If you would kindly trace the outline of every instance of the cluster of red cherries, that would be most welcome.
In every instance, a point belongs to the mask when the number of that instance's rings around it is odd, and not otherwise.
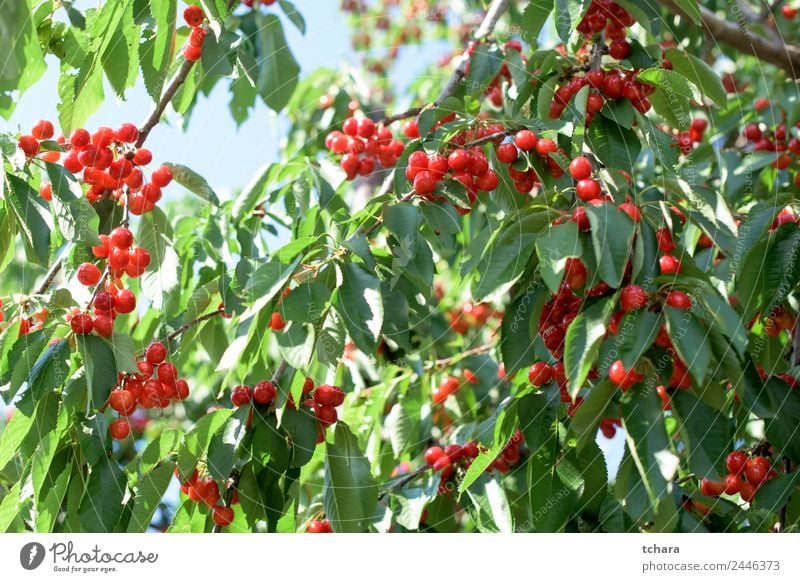
[[[232,506],[238,504],[238,492],[234,491],[229,506],[222,505],[219,487],[215,480],[210,477],[200,477],[198,469],[196,467],[190,476],[183,480],[176,466],[175,476],[182,481],[180,487],[181,492],[195,503],[202,503],[212,509],[212,518],[215,525],[222,527],[230,525],[234,518],[234,511]]]
[[[474,304],[470,302],[465,302],[460,307],[448,310],[446,315],[450,321],[450,328],[460,335],[465,335],[472,329],[480,329],[484,327],[491,318],[500,316],[489,303],[482,302]]]
[[[473,461],[481,452],[485,452],[486,448],[472,441],[467,441],[464,445],[452,444],[442,447],[437,445],[429,447],[424,454],[425,463],[435,472],[440,472],[439,494],[445,494],[451,490],[447,485],[448,481],[455,472],[456,468],[460,466],[466,471]],[[517,430],[500,453],[487,468],[485,472],[490,473],[496,470],[502,474],[507,474],[514,465],[518,463],[521,457],[520,449],[524,439],[521,431]]]
[[[306,533],[333,533],[333,529],[328,519],[320,519],[318,520],[312,520],[307,524],[306,529]]]
[[[792,163],[796,156],[800,156],[800,139],[791,135],[791,128],[787,128],[785,120],[786,112],[782,111],[784,121],[771,127],[763,126],[755,122],[749,123],[742,129],[742,134],[752,151],[776,152],[776,159],[771,165],[780,170],[787,169]],[[754,109],[758,112],[770,106],[770,100],[763,98],[759,98],[754,101]],[[795,184],[800,186],[800,172],[795,177]],[[800,128],[800,121],[795,123],[795,128]]]
[[[65,169],[81,177],[82,181],[89,186],[85,196],[93,204],[106,195],[127,205],[132,215],[139,215],[151,211],[162,196],[162,189],[172,181],[172,172],[168,166],[161,166],[152,171],[150,181],[146,183],[142,167],[148,166],[152,160],[152,153],[147,149],[135,145],[139,137],[139,129],[133,123],[124,123],[117,129],[99,127],[93,134],[83,128],[77,128],[71,134],[68,141],[63,135],[57,138],[53,148],[40,154],[40,158],[47,162],[56,163],[60,161]],[[49,142],[56,133],[53,124],[46,120],[41,120],[34,125],[30,134],[22,135],[19,139],[19,147],[29,159],[40,153],[42,141]],[[52,200],[52,185],[48,182],[43,182],[40,187],[40,195],[46,200]],[[126,197],[124,190],[130,192]]]
[[[383,168],[390,168],[394,166],[401,155],[405,146],[401,140],[396,139],[388,127],[377,125],[372,119],[365,117],[358,119],[354,117],[349,117],[343,122],[342,131],[336,130],[329,133],[325,139],[325,147],[334,154],[341,154],[340,166],[345,173],[348,180],[353,180],[358,176],[366,176],[374,172],[378,161]]]
[[[302,406],[313,409],[317,424],[317,444],[323,442],[325,438],[325,430],[338,420],[338,414],[335,408],[344,403],[345,393],[337,386],[326,384],[315,385],[313,379],[306,377],[302,389]],[[275,401],[277,394],[277,389],[274,383],[270,381],[261,381],[252,388],[245,385],[235,386],[231,392],[231,401],[234,406],[239,407],[248,405],[252,402],[258,405],[268,405]],[[295,410],[296,404],[291,394],[286,405]]]
[[[531,193],[535,187],[539,185],[539,177],[532,166],[525,170],[519,170],[511,165],[521,156],[529,157],[534,153],[544,160],[551,175],[555,178],[560,178],[564,173],[562,169],[550,154],[555,153],[564,154],[564,151],[560,149],[554,140],[547,138],[539,138],[532,130],[524,129],[517,132],[511,142],[502,143],[496,146],[496,155],[499,162],[508,165],[508,172],[514,184],[515,189],[521,194]]]
[[[95,257],[106,261],[107,276],[104,285],[104,290],[96,292],[92,300],[94,316],[75,308],[68,316],[73,333],[84,335],[94,332],[98,335],[108,338],[113,332],[113,324],[118,314],[125,314],[133,312],[136,306],[136,295],[129,289],[124,288],[122,277],[126,275],[132,278],[137,278],[142,275],[151,262],[150,253],[142,247],[133,247],[134,237],[131,231],[124,225],[112,230],[109,235],[100,235],[101,244],[93,247],[92,251]],[[78,267],[76,276],[79,282],[89,288],[98,285],[104,275],[95,263],[85,262]]]
[[[739,494],[744,501],[748,502],[752,501],[760,486],[777,476],[777,472],[772,469],[770,460],[764,456],[757,455],[749,456],[745,451],[733,451],[726,457],[726,467],[729,472],[721,482],[705,478],[700,481],[700,494],[712,497],[718,497],[723,494],[732,495]]]
[[[127,418],[135,413],[138,407],[145,409],[166,408],[173,401],[184,401],[189,395],[189,386],[187,381],[180,377],[176,365],[166,361],[169,352],[162,342],[153,342],[147,348],[143,359],[137,362],[138,373],[129,374],[120,373],[118,384],[112,389],[107,404],[121,417],[109,424],[109,430],[112,437],[117,440],[125,439],[130,433],[130,425]]]
[[[692,119],[689,130],[678,132],[675,137],[676,145],[683,155],[688,155],[693,149],[695,144],[703,143],[704,134],[708,126],[708,122],[705,118],[697,117]]]
[[[191,28],[191,31],[185,45],[183,47],[182,52],[185,59],[190,62],[194,62],[200,59],[203,45],[207,32],[203,25],[205,20],[205,16],[201,7],[196,5],[190,5],[184,11],[183,15],[186,22]]]

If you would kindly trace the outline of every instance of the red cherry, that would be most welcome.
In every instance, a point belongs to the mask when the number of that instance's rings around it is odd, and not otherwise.
[[[338,415],[335,408],[332,406],[323,405],[316,408],[315,413],[317,420],[324,426],[329,426],[337,421]]]
[[[538,387],[548,383],[551,381],[553,373],[551,366],[544,362],[536,362],[530,367],[528,374],[528,378],[531,384]]]
[[[766,480],[767,475],[770,470],[770,463],[767,458],[760,456],[756,456],[749,460],[745,468],[744,473],[748,482],[756,487]]]
[[[441,447],[437,446],[432,446],[425,451],[424,455],[425,461],[429,466],[433,466],[438,460],[444,457],[444,451]]]
[[[418,139],[420,136],[417,120],[409,120],[405,125],[403,129],[404,135],[409,139]]]
[[[550,153],[554,153],[559,150],[557,144],[551,139],[543,138],[537,140],[536,147],[537,154],[543,157],[547,157]]]
[[[240,385],[233,388],[231,392],[231,402],[234,406],[239,407],[243,406],[249,403],[252,399],[252,391],[248,386],[244,385]]]
[[[664,255],[659,259],[660,269],[662,274],[679,273],[681,270],[681,262],[675,257],[671,255]]]
[[[146,348],[145,356],[147,363],[154,365],[162,364],[167,356],[167,348],[162,342],[153,342]]]
[[[421,195],[428,195],[432,193],[436,190],[437,181],[435,176],[430,172],[426,170],[422,170],[413,178],[413,187],[416,192]]]
[[[178,373],[177,369],[173,363],[164,362],[158,366],[157,371],[158,379],[162,382],[166,384],[171,384],[176,382],[178,378]]]
[[[692,300],[687,294],[681,291],[674,290],[669,292],[666,298],[666,304],[672,307],[680,309],[689,309],[692,305]]]
[[[317,388],[314,394],[314,399],[317,404],[321,405],[338,406],[342,404],[344,400],[344,393],[339,387],[325,384],[321,384]]]
[[[609,48],[609,55],[613,58],[619,60],[625,59],[630,53],[631,47],[627,41],[623,40],[618,40],[613,42],[612,42]]]
[[[470,161],[470,155],[466,150],[459,149],[452,151],[448,158],[448,164],[450,168],[457,172],[466,170],[468,168]]]
[[[232,508],[218,505],[215,505],[213,510],[212,519],[217,526],[224,527],[230,525],[234,518],[234,512]]]
[[[739,493],[744,483],[737,475],[730,474],[725,477],[725,493],[729,495],[734,495],[737,493]]]
[[[80,313],[71,318],[70,325],[73,332],[80,335],[88,335],[93,329],[94,324],[92,317],[88,314]]]
[[[647,294],[639,285],[628,285],[623,290],[621,294],[620,304],[621,308],[624,312],[628,312],[646,306],[648,297]]]
[[[280,331],[285,328],[286,324],[279,312],[272,312],[270,323],[270,329],[274,331]]]
[[[747,465],[748,459],[745,453],[738,451],[734,451],[729,454],[726,459],[726,467],[731,474],[736,475],[740,475],[745,469]]]
[[[784,18],[788,20],[792,20],[796,17],[798,13],[798,9],[787,4],[784,4],[781,8],[781,12]]]
[[[151,178],[152,182],[161,188],[165,187],[172,181],[173,177],[171,169],[167,165],[162,165],[152,172]]]
[[[579,199],[585,202],[587,202],[598,199],[601,194],[601,188],[599,183],[592,179],[587,178],[579,181],[576,186],[576,193]]]
[[[263,381],[256,384],[253,390],[253,400],[260,405],[265,405],[270,403],[276,398],[277,392],[275,385],[269,381]]]
[[[49,121],[45,120],[39,120],[33,127],[30,134],[37,140],[42,141],[51,139],[54,135],[55,131],[53,124]]]
[[[118,313],[125,314],[133,312],[136,306],[136,297],[134,293],[128,289],[120,289],[114,297],[114,307]]]
[[[126,419],[117,419],[109,424],[109,431],[112,438],[116,440],[121,440],[126,438],[130,433],[130,425]]]
[[[739,492],[742,499],[747,502],[751,502],[755,496],[757,490],[757,486],[749,482],[743,483],[742,484]]]
[[[754,123],[750,123],[745,126],[743,133],[744,137],[750,141],[757,141],[761,139],[762,135],[761,129],[759,128],[758,124]]]
[[[609,379],[623,390],[626,390],[643,379],[639,374],[637,374],[634,368],[627,370],[624,367],[624,363],[620,360],[616,360],[611,366],[609,370]]]
[[[25,153],[26,157],[31,158],[35,156],[39,151],[40,147],[38,142],[34,136],[28,135],[22,135],[19,139],[18,144],[20,149]]]
[[[591,162],[584,155],[571,160],[569,167],[569,171],[572,177],[577,180],[583,180],[588,178],[591,176],[592,170]]]
[[[656,232],[656,236],[658,244],[659,250],[665,253],[670,253],[675,250],[676,246],[673,241],[671,233],[668,228],[665,227],[660,229]]]
[[[133,158],[133,163],[140,166],[145,166],[149,164],[152,160],[152,154],[150,150],[145,148],[138,148],[135,152]]]
[[[700,494],[708,496],[717,497],[724,493],[726,488],[726,484],[710,480],[711,479],[703,478],[700,484]]]
[[[623,203],[618,206],[618,208],[627,214],[633,221],[637,223],[641,221],[641,214],[638,208],[634,204],[628,203]]]
[[[79,265],[77,272],[77,278],[80,283],[86,286],[91,286],[97,284],[103,276],[97,266],[91,263],[86,262]]]
[[[113,410],[126,417],[136,411],[137,405],[135,396],[128,390],[113,390],[109,397],[109,404]]]
[[[196,27],[201,25],[205,19],[204,13],[201,7],[196,5],[189,5],[184,11],[183,15],[184,19],[188,25],[192,27]]]
[[[112,230],[109,236],[112,244],[116,247],[122,249],[129,249],[133,243],[133,234],[128,228],[121,226]]]
[[[115,135],[117,140],[124,143],[135,143],[139,136],[138,128],[133,123],[123,123],[116,131]]]
[[[91,135],[86,129],[82,128],[76,128],[70,135],[69,141],[69,145],[74,149],[82,149],[89,145],[91,139]]]
[[[518,148],[524,151],[529,151],[534,149],[538,140],[534,132],[527,130],[520,130],[515,136],[515,143]]]
[[[505,143],[497,146],[496,153],[497,158],[501,163],[510,164],[516,160],[518,156],[518,152],[517,148],[514,144],[510,143]]]
[[[306,528],[306,533],[332,533],[332,529],[329,522],[326,520],[314,520],[309,522]]]

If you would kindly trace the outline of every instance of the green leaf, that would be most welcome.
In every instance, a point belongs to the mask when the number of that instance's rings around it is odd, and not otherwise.
[[[171,464],[165,463],[144,474],[135,487],[133,506],[127,529],[127,533],[144,533],[149,528],[152,518],[162,499],[173,476],[173,468]]]
[[[99,408],[107,401],[112,387],[116,385],[118,380],[117,367],[114,351],[110,343],[100,337],[91,335],[76,336],[78,347],[85,366],[90,398],[89,403],[92,410]]]
[[[680,49],[668,48],[665,54],[672,64],[674,71],[680,73],[699,88],[702,93],[710,98],[718,107],[724,107],[727,103],[727,93],[718,74],[703,60]],[[684,0],[689,3],[693,0]]]
[[[661,319],[659,313],[643,309],[638,309],[625,315],[620,322],[619,333],[611,342],[618,353],[618,359],[623,361],[626,370],[631,368],[655,341],[661,324]]]
[[[606,379],[591,388],[581,405],[577,409],[573,415],[569,428],[569,436],[575,439],[575,446],[579,453],[587,447],[595,439],[600,422],[606,416],[606,410],[618,388],[610,380]]]
[[[148,93],[155,103],[161,96],[164,84],[168,76],[173,54],[172,43],[176,24],[177,0],[150,0],[148,4],[150,13],[154,21],[155,29],[150,37],[146,38],[140,48],[140,62],[144,83]]]
[[[697,0],[675,0],[675,2],[682,12],[690,18],[695,25],[700,25],[702,18],[701,12]]]
[[[256,18],[260,48],[260,68],[257,89],[265,104],[277,113],[281,111],[289,101],[297,85],[300,68],[286,43],[282,26],[278,17],[272,14],[264,14],[257,10]]]
[[[669,335],[678,354],[687,366],[691,376],[698,385],[702,386],[707,372],[712,360],[711,348],[707,339],[707,332],[704,326],[690,310],[681,309],[665,306],[663,310]]]
[[[359,449],[356,438],[344,423],[340,422],[336,425],[334,442],[326,442],[325,465],[325,479],[323,487],[323,502],[326,514],[335,532],[359,533],[365,531],[377,505],[378,489],[370,472],[370,464]]]
[[[573,222],[569,221],[560,225],[554,226],[545,233],[536,238],[535,246],[539,258],[541,275],[550,290],[555,294],[558,290],[563,276],[567,258],[580,257],[583,251],[577,225]]]
[[[287,407],[283,412],[280,421],[280,426],[288,433],[292,440],[291,454],[292,453],[290,467],[301,467],[307,464],[312,458],[316,449],[317,426],[314,415],[306,409],[294,410]]]
[[[518,416],[520,427],[524,436],[525,443],[531,453],[535,453],[545,444],[552,433],[554,422],[561,404],[559,391],[552,385],[539,393],[529,394],[519,399]]]
[[[69,342],[65,340],[58,340],[47,348],[31,369],[26,381],[34,400],[38,401],[48,392],[61,387],[65,382],[69,373],[69,357],[70,353]]]
[[[618,210],[613,204],[602,204],[598,206],[587,205],[586,210],[592,229],[592,245],[594,249],[594,254],[600,276],[610,287],[616,288],[620,286],[631,252],[636,225],[627,214]]]
[[[568,389],[570,396],[575,397],[583,386],[590,371],[593,366],[603,339],[606,333],[606,325],[616,306],[617,296],[604,297],[596,303],[581,311],[569,327],[565,339],[564,358],[565,370],[568,380]]]
[[[353,263],[342,264],[342,284],[339,290],[339,294],[337,308],[343,319],[345,326],[357,347],[365,353],[372,354],[377,346],[383,325],[384,309],[379,280],[360,265]]]
[[[218,197],[205,179],[201,176],[186,166],[180,164],[166,163],[162,165],[166,165],[172,172],[174,180],[192,193],[216,206],[220,204]]]
[[[701,478],[705,477],[717,481],[724,477],[727,472],[725,468],[725,458],[733,448],[731,424],[725,413],[712,408],[684,390],[676,390],[670,394],[673,413],[678,419],[683,442],[686,448],[690,470]]]
[[[481,43],[476,46],[470,58],[469,69],[466,81],[466,87],[469,95],[477,96],[485,91],[488,84],[496,77],[500,70],[504,61],[504,57],[498,47],[494,44]]]
[[[306,31],[306,26],[304,18],[296,8],[293,3],[288,0],[279,0],[279,3],[283,11],[289,19],[298,29],[304,36]]]
[[[113,20],[108,29],[102,30],[102,34],[109,36],[109,40],[104,51],[100,55],[101,63],[112,88],[119,98],[124,99],[126,89],[135,85],[139,64],[139,28],[134,24],[133,13],[133,0],[119,0],[104,3],[95,22],[96,27],[104,24],[104,16],[115,4],[120,8],[108,17]]]
[[[800,472],[796,471],[788,474],[780,475],[759,486],[753,505],[756,509],[763,510],[773,514],[779,512],[788,502],[791,496],[798,494],[797,487],[800,486]]]
[[[509,502],[504,489],[498,478],[484,474],[466,490],[468,498],[472,502],[471,511],[473,518],[481,532],[513,533],[513,526]]]
[[[214,433],[210,440],[207,455],[207,468],[210,475],[217,480],[223,480],[228,478],[234,466],[236,459],[236,453],[246,432],[247,423],[250,412],[250,406],[241,406],[233,412],[222,427]]]
[[[520,369],[533,364],[536,355],[533,339],[538,333],[536,324],[544,302],[548,300],[550,296],[545,286],[538,280],[530,281],[524,288],[525,293],[516,298],[507,308],[501,324],[501,332],[500,347],[503,361],[507,374],[511,374]]]
[[[225,424],[234,411],[230,409],[218,409],[200,418],[185,435],[178,456],[178,469],[180,474],[188,477],[194,469],[198,459],[206,453],[212,438]]]
[[[43,266],[47,266],[49,257],[51,233],[49,211],[44,207],[38,194],[26,182],[11,174],[5,174],[7,186],[5,193],[6,200],[10,203],[8,207],[17,224],[17,230],[22,239],[28,260]]]
[[[622,402],[622,420],[629,451],[651,509],[656,512],[661,499],[669,494],[671,486],[670,481],[674,476],[678,467],[678,459],[671,451],[663,419],[660,399],[652,388],[647,388],[642,384],[637,384],[629,390]]]
[[[139,226],[138,245],[148,250],[151,257],[151,263],[140,279],[140,283],[143,294],[146,298],[152,301],[154,308],[159,309],[163,306],[165,295],[170,293],[177,288],[180,278],[180,261],[175,248],[174,235],[170,221],[161,209],[157,207],[141,217]]]
[[[271,181],[270,179],[276,167],[275,163],[262,166],[236,198],[231,212],[235,220],[239,222],[245,219],[251,214],[258,204],[266,198],[266,190]]]
[[[78,515],[82,528],[88,532],[99,533],[112,531],[121,518],[123,510],[123,501],[126,491],[126,480],[124,474],[113,459],[102,459],[90,469],[91,470],[83,499],[81,503]]]
[[[568,43],[571,34],[585,14],[588,9],[590,4],[590,0],[555,0],[555,11],[553,19],[555,23],[557,32],[559,37],[564,43]]]
[[[554,4],[553,0],[531,0],[525,7],[521,17],[520,27],[526,36],[532,39],[536,39],[554,8]]]
[[[39,79],[46,70],[46,66],[34,20],[31,14],[31,0],[22,0],[4,5],[0,15],[0,52],[3,56],[3,64],[0,68],[0,115],[8,120],[21,96],[33,83]]]
[[[701,100],[700,95],[683,75],[674,71],[660,67],[653,67],[640,72],[637,76],[638,80],[649,84],[664,90],[668,95],[673,93],[690,99]]]
[[[607,167],[621,169],[630,168],[638,159],[641,148],[641,142],[635,133],[631,130],[623,127],[608,118],[601,116],[595,118],[587,131],[587,141],[594,155]]]
[[[557,532],[563,530],[576,506],[583,484],[583,479],[578,469],[566,458],[558,459],[556,455],[557,451],[557,440],[553,432],[550,441],[529,459],[529,497],[532,513],[532,524],[536,532]]]

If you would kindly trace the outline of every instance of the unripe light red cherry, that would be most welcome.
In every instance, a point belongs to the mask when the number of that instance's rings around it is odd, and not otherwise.
[[[130,425],[126,419],[118,419],[110,423],[109,427],[109,431],[112,438],[116,440],[121,440],[126,438],[130,433]]]

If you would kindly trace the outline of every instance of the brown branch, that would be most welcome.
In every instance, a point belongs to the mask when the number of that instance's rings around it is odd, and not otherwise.
[[[155,109],[139,129],[139,136],[135,145],[138,148],[142,146],[147,138],[151,130],[158,124],[165,109],[178,90],[185,81],[195,62],[186,60],[182,64],[172,81],[164,91]]]
[[[487,343],[469,349],[447,358],[443,358],[432,361],[428,366],[428,368],[442,368],[447,367],[469,356],[481,354],[487,352],[497,346],[493,343]]]
[[[34,294],[39,295],[44,294],[52,284],[55,278],[61,270],[63,266],[63,258],[60,258],[52,265],[46,274],[44,279],[34,292]]]
[[[468,149],[474,146],[478,146],[487,143],[491,142],[499,138],[503,138],[507,136],[515,134],[519,130],[525,128],[508,128],[506,130],[489,135],[483,137],[467,143],[463,144],[462,149]]]
[[[393,482],[383,491],[379,495],[379,501],[386,497],[391,492],[397,489],[400,489],[413,480],[432,469],[432,466],[426,465],[418,469]]]
[[[221,308],[201,316],[184,324],[166,336],[162,341],[162,343],[167,343],[175,339],[189,329],[216,316],[223,315],[224,313],[224,308]]]
[[[379,120],[378,123],[386,126],[396,121],[418,116],[424,109],[423,107],[414,107],[416,108],[411,108],[406,111],[391,116],[387,116]]]
[[[511,0],[493,0],[487,12],[478,28],[472,37],[473,41],[479,41],[484,39],[492,33],[502,15],[508,8]],[[433,106],[439,106],[445,99],[455,93],[456,89],[466,76],[466,71],[470,58],[469,50],[465,50],[459,58],[455,70],[441,91]]]
[[[797,78],[800,73],[800,47],[782,42],[774,42],[752,32],[736,23],[730,22],[719,17],[703,6],[698,6],[701,17],[702,26],[706,33],[712,40],[727,44],[744,53],[752,55],[763,61],[779,66],[791,74],[793,78]],[[662,6],[688,20],[687,14],[671,0],[657,0]]]

